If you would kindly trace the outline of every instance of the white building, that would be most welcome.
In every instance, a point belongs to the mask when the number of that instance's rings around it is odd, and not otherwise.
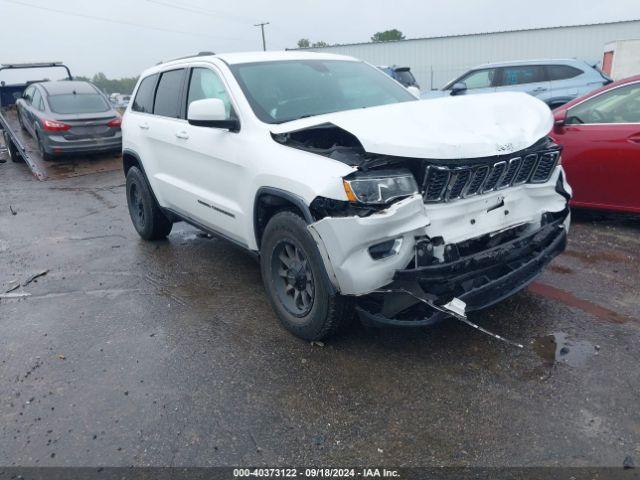
[[[319,48],[312,48],[308,50],[343,54],[359,58],[376,65],[390,65],[409,66],[423,89],[442,87],[445,83],[463,73],[470,68],[483,63],[527,59],[562,58],[576,58],[588,61],[594,64],[601,62],[605,45],[613,41],[636,38],[640,35],[640,19],[607,23],[473,34],[412,39],[392,42],[348,44]]]

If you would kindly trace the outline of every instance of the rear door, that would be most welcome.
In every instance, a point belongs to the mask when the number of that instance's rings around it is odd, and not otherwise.
[[[25,111],[24,125],[31,134],[35,136],[37,127],[36,125],[40,123],[40,112],[44,111],[42,94],[38,88],[34,88],[34,90],[29,102]]]
[[[150,121],[153,115],[154,98],[159,74],[152,74],[142,79],[137,87],[131,108],[126,111],[123,121],[123,149],[133,151],[142,161],[148,179],[160,204],[164,206],[163,194],[154,178],[158,168],[154,153],[151,149],[149,132],[150,128]]]
[[[184,130],[186,123],[182,106],[186,73],[186,68],[178,68],[160,73],[155,93],[153,108],[153,114],[147,117],[142,128],[147,139],[148,147],[148,157],[153,162],[154,168],[153,176],[159,194],[162,198],[163,205],[181,213],[185,213],[184,207],[188,202],[184,197],[187,192],[183,187],[182,174],[182,167],[184,152],[178,137],[178,133]]]
[[[500,67],[497,91],[517,91],[527,93],[540,99],[546,102],[551,97],[550,84],[547,78],[544,66],[540,65],[522,65],[518,66]]]
[[[17,109],[19,115],[22,122],[27,128],[30,132],[32,131],[31,124],[32,120],[28,110],[30,107],[33,96],[35,90],[35,86],[28,86],[25,90],[22,96],[22,102],[20,102],[20,108]]]
[[[584,71],[576,67],[568,65],[548,65],[545,66],[550,83],[552,95],[551,96],[555,101],[557,106],[561,102],[565,103],[578,97],[583,93],[588,93],[582,91],[587,85],[587,79]],[[593,89],[596,86],[591,86],[589,91]]]
[[[568,109],[565,125],[554,133],[556,140],[564,146],[563,163],[567,173],[568,180],[574,191],[573,203],[578,206],[587,206],[597,208],[626,210],[640,212],[640,197],[638,193],[638,180],[640,176],[640,82],[608,90]]]

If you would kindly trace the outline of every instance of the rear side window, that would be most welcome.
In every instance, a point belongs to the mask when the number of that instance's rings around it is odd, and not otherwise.
[[[104,98],[98,94],[63,94],[59,95],[52,95],[48,97],[48,101],[51,111],[61,114],[73,114],[96,113],[109,111],[110,107]]]
[[[149,76],[142,80],[138,88],[134,102],[131,110],[144,113],[153,113],[153,101],[158,75],[154,73],[154,75]]]
[[[25,91],[23,95],[23,98],[29,103],[33,102],[32,101],[33,95],[35,88],[36,87],[28,87]]]
[[[543,66],[535,65],[527,65],[529,66],[524,66],[502,67],[502,77],[501,86],[508,86],[531,83],[546,81]]]
[[[551,81],[563,80],[573,78],[580,75],[585,72],[577,68],[571,66],[565,65],[550,65],[546,67],[547,69],[548,76]]]
[[[161,76],[157,88],[153,113],[157,115],[176,118],[180,118],[180,100],[185,69],[164,72]]]

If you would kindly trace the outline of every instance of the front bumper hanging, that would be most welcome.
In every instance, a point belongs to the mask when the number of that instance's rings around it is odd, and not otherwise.
[[[369,324],[391,326],[426,326],[434,324],[451,315],[440,308],[430,308],[429,303],[441,308],[456,297],[465,302],[467,312],[478,310],[488,307],[521,290],[534,280],[548,263],[565,249],[567,238],[566,221],[569,209],[558,213],[537,231],[523,235],[492,248],[445,263],[396,271],[392,283],[377,291],[358,299],[357,311],[362,321]]]

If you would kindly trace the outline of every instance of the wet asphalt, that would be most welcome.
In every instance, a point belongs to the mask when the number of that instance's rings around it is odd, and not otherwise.
[[[24,164],[0,163],[0,294],[40,272],[48,272],[11,293],[30,293],[30,297],[0,299],[0,465],[130,466],[292,465],[487,466],[622,466],[625,457],[640,463],[640,220],[636,217],[575,215],[568,250],[527,290],[470,319],[525,346],[523,351],[499,342],[453,320],[425,330],[381,330],[357,326],[320,346],[291,337],[278,323],[267,302],[256,261],[238,248],[179,223],[166,242],[146,243],[138,238],[128,219],[122,173],[112,172],[44,182],[35,181]]]

